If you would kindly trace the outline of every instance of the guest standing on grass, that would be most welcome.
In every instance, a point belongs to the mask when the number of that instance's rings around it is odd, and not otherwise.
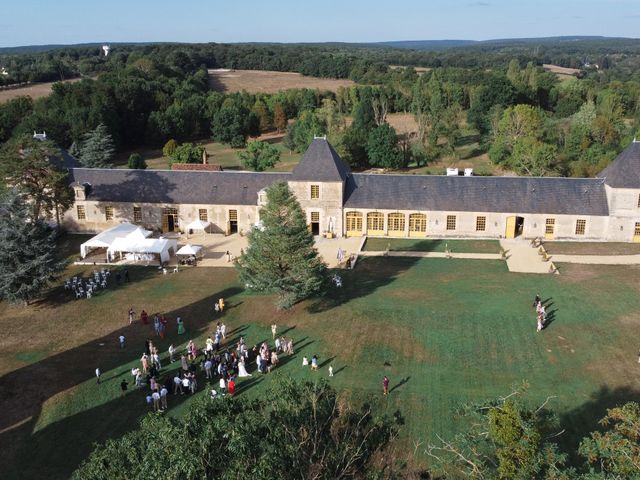
[[[95,370],[96,379],[97,379],[96,383],[99,384],[100,384],[101,378],[101,371],[99,367],[98,366]]]
[[[125,336],[121,334],[119,337],[120,348],[124,348],[125,346]]]
[[[384,376],[383,381],[383,393],[385,396],[388,395],[389,391],[389,380],[387,376]]]
[[[220,313],[224,313],[225,302],[223,298],[220,298],[218,302],[219,307],[220,311]]]
[[[185,330],[184,323],[180,316],[178,316],[176,320],[177,324],[177,331],[178,335],[181,335],[185,333]]]
[[[148,324],[148,315],[147,313],[144,309],[141,311],[140,318],[143,324]]]
[[[129,324],[131,325],[133,322],[135,318],[135,312],[133,309],[133,307],[131,307],[128,312]]]
[[[272,339],[275,339],[277,332],[277,325],[275,324],[273,324],[271,325]]]
[[[172,343],[169,347],[168,351],[169,355],[170,363],[172,363],[176,360],[174,360],[175,349]]]
[[[128,385],[125,379],[123,379],[120,385],[121,391],[121,396],[124,396],[127,390],[127,385]]]

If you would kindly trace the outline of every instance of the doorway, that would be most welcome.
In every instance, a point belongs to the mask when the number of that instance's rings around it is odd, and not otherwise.
[[[163,233],[169,233],[177,231],[179,227],[178,220],[178,213],[176,208],[163,208],[162,225],[162,229]]]
[[[509,239],[518,237],[523,234],[524,226],[524,217],[516,216],[507,217],[505,237]]]
[[[318,212],[311,212],[311,217],[310,230],[311,228],[312,235],[316,236],[320,235],[320,213]]]
[[[229,220],[227,228],[227,233],[228,235],[238,233],[238,217],[237,210],[229,210]]]

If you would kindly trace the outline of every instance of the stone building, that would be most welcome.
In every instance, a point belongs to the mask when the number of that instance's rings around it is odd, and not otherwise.
[[[310,230],[316,235],[354,236],[491,238],[540,237],[548,239],[619,241],[625,242],[640,241],[640,142],[633,142],[598,178],[587,179],[540,177],[507,177],[396,175],[353,173],[324,138],[316,138],[292,173],[265,173],[222,171],[185,171],[98,169],[75,168],[71,170],[76,199],[75,206],[66,213],[64,223],[70,231],[97,232],[126,221],[164,232],[176,232],[195,219],[211,222],[211,232],[230,234],[246,232],[259,221],[259,211],[265,200],[264,190],[275,182],[287,182],[306,213]]]

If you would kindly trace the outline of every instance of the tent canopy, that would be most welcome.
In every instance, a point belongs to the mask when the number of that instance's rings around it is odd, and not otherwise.
[[[204,231],[207,227],[209,227],[211,223],[207,221],[202,221],[198,219],[190,223],[186,226],[187,230],[200,230]]]
[[[151,234],[151,232],[129,223],[122,223],[100,233],[81,245],[81,257],[85,258],[89,251],[96,248],[107,248],[118,238],[125,237],[131,234],[142,235],[146,238]],[[139,234],[135,232],[140,231]]]
[[[141,239],[133,239],[125,237],[126,238],[117,238],[108,249],[109,253],[127,252],[128,253],[138,253],[143,254],[145,253],[158,254],[163,262],[169,261],[171,249],[175,250],[177,246],[177,241],[170,239],[151,239],[147,238]]]
[[[197,256],[200,251],[201,251],[203,247],[198,245],[185,245],[179,249],[176,253],[176,255],[190,255]]]

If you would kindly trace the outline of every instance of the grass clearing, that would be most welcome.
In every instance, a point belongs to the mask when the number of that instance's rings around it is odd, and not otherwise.
[[[354,85],[353,81],[345,79],[333,79],[304,76],[300,73],[256,70],[240,70],[214,69],[209,71],[209,83],[211,90],[228,93],[245,91],[249,93],[274,93],[290,89],[300,89],[304,88],[331,91],[335,92],[341,87],[347,87]]]
[[[498,240],[473,240],[439,239],[406,239],[378,238],[368,237],[363,248],[364,251],[401,251],[424,252],[443,252],[448,248],[451,252],[462,253],[500,253],[500,245]]]
[[[608,242],[581,242],[545,241],[544,246],[550,255],[564,254],[571,255],[629,255],[640,254],[640,243]]]
[[[21,96],[26,96],[30,97],[34,100],[51,95],[53,84],[59,82],[49,82],[47,83],[36,83],[21,87],[12,89],[0,90],[0,104]],[[74,82],[82,80],[77,78],[61,81],[64,82]]]
[[[562,438],[564,448],[574,448],[582,435],[596,427],[596,420],[614,403],[637,398],[640,375],[637,366],[635,333],[640,325],[640,267],[563,265],[561,276],[508,273],[503,261],[389,258],[362,258],[355,270],[341,271],[344,287],[321,299],[304,302],[288,312],[275,312],[271,297],[251,295],[243,291],[232,268],[191,268],[174,275],[161,276],[155,268],[130,268],[132,283],[112,286],[91,300],[71,300],[59,286],[29,308],[5,305],[0,313],[0,327],[4,333],[0,346],[0,445],[0,463],[11,467],[3,473],[4,478],[40,478],[44,470],[52,478],[65,478],[92,449],[92,442],[116,437],[131,429],[147,411],[143,392],[132,389],[121,397],[118,386],[123,377],[130,381],[130,367],[138,364],[145,338],[154,338],[151,325],[127,324],[126,313],[129,307],[166,314],[170,321],[167,339],[157,341],[164,358],[170,342],[182,348],[192,337],[200,347],[214,325],[213,302],[223,296],[229,307],[224,316],[233,345],[242,334],[250,345],[271,338],[269,326],[277,322],[280,331],[294,339],[296,353],[272,374],[240,380],[239,395],[261,395],[277,373],[300,378],[326,377],[329,364],[337,375],[330,380],[339,390],[346,390],[390,413],[400,409],[406,420],[402,439],[407,443],[430,440],[436,432],[448,438],[460,427],[451,410],[461,403],[492,398],[511,392],[511,386],[526,379],[534,402],[555,395],[550,405],[559,412],[567,432]],[[541,333],[536,333],[531,301],[536,293],[542,294],[554,321]],[[193,396],[169,396],[170,415],[180,416],[193,401]],[[319,355],[321,370],[315,373],[301,367],[302,356]],[[382,398],[380,384],[385,373],[391,378],[391,396]],[[175,315],[183,316],[188,333],[179,338],[175,326]],[[91,272],[91,267],[70,267],[66,276]],[[92,370],[102,367],[104,382],[96,386]],[[116,339],[123,332],[128,346],[121,350]],[[161,373],[170,376],[176,364]]]

